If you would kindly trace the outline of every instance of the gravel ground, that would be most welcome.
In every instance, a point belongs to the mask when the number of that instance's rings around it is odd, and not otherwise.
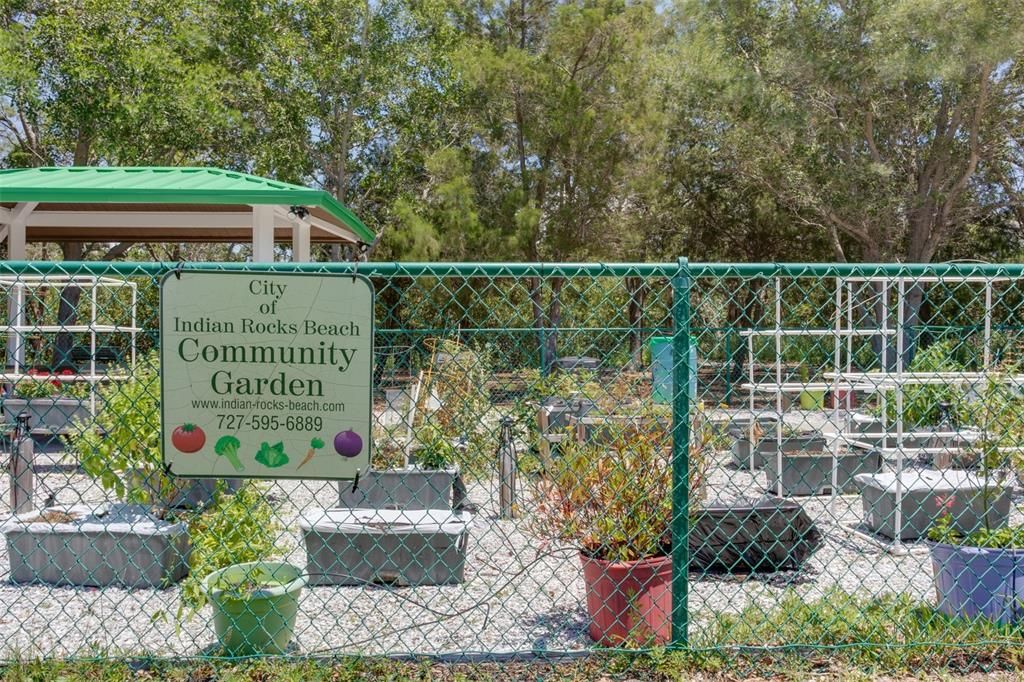
[[[298,615],[296,650],[305,653],[418,653],[568,651],[589,648],[580,564],[574,549],[545,545],[526,534],[523,522],[496,519],[496,482],[470,484],[469,499],[480,507],[473,520],[464,585],[409,588],[314,587],[304,590]],[[6,546],[0,552],[0,636],[3,642],[0,657],[44,655],[123,654],[197,654],[215,641],[209,607],[179,628],[173,619],[179,603],[177,588],[158,590],[97,589],[10,585]],[[851,530],[859,524],[861,515],[859,496],[798,498],[826,539],[801,573],[747,578],[709,578],[692,581],[690,599],[695,637],[719,613],[735,613],[752,603],[768,610],[788,588],[811,600],[838,586],[845,590],[873,594],[903,592],[927,601],[933,598],[930,560],[924,546],[911,544],[903,555],[892,554]],[[294,520],[300,511],[336,505],[337,489],[333,484],[290,480],[272,485],[286,533],[287,560],[304,566],[305,554]],[[718,452],[709,472],[710,498],[758,497],[766,486],[765,475],[732,469],[727,452]],[[37,475],[41,499],[53,492],[60,504],[104,501],[104,494],[83,475],[50,469]],[[1012,521],[1021,522],[1021,514],[1015,508]]]

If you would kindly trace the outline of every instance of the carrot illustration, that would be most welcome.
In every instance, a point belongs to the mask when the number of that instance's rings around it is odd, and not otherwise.
[[[295,469],[301,468],[313,458],[315,451],[324,447],[324,441],[318,438],[313,438],[310,443],[310,447],[302,461]]]

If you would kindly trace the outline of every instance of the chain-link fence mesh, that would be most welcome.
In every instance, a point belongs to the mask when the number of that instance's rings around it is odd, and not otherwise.
[[[551,654],[603,647],[642,649],[663,645],[725,651],[734,647],[963,645],[966,627],[973,641],[1017,643],[1024,582],[1018,588],[1018,454],[1024,422],[1023,373],[1018,370],[1022,268],[1014,266],[715,266],[680,263],[657,265],[208,264],[193,267],[269,272],[361,272],[375,288],[373,467],[356,481],[190,481],[168,477],[160,455],[159,283],[171,264],[0,263],[6,349],[3,418],[10,494],[5,496],[0,622],[4,656],[187,656],[223,654],[224,631],[237,652],[269,635],[283,652],[299,654]],[[208,582],[214,571],[246,562],[264,562],[264,570]]]

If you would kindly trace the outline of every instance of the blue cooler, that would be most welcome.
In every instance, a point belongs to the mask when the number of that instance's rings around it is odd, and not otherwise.
[[[672,337],[662,336],[650,338],[650,347],[652,371],[652,396],[655,403],[669,404],[673,399],[673,368]],[[697,396],[697,340],[689,336],[689,357],[688,362],[690,370],[689,397],[691,401],[695,401]]]

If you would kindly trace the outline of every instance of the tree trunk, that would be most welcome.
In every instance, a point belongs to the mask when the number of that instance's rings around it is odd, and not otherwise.
[[[642,356],[644,341],[644,311],[648,287],[642,277],[626,277],[625,284],[630,296],[628,306],[628,323],[631,330],[630,335],[629,346],[632,368],[638,372],[642,365]]]
[[[558,331],[561,320],[561,300],[560,296],[565,280],[559,276],[551,280],[551,298],[549,303],[547,320],[549,327],[546,339],[546,352],[548,371],[553,367],[555,362],[558,358]]]
[[[924,286],[919,283],[914,283],[904,290],[904,317],[903,340],[903,370],[909,369],[915,356],[918,343],[917,329],[921,322],[921,308],[924,296]]]
[[[550,364],[547,359],[546,327],[546,319],[543,307],[542,292],[543,280],[539,277],[531,277],[528,282],[533,324],[538,333],[538,343],[539,359],[541,374],[545,377],[550,371]]]
[[[68,285],[61,290],[57,321],[61,327],[72,326],[77,322],[77,311],[81,296],[81,289],[74,285]],[[59,331],[55,338],[51,368],[56,371],[66,366],[73,366],[73,361],[71,355],[74,342],[74,334],[66,331]],[[64,261],[80,261],[83,256],[83,244],[79,242],[63,242],[61,246],[63,253]]]

